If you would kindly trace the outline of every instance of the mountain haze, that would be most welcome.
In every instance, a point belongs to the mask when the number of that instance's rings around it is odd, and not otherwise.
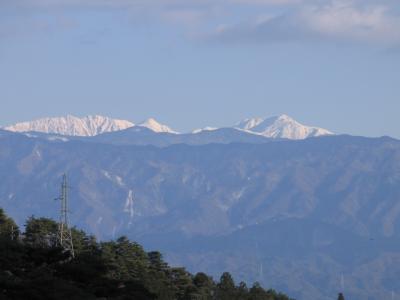
[[[267,143],[219,143],[196,145],[179,144],[161,147],[118,144],[90,141],[103,136],[66,141],[48,140],[0,130],[0,204],[21,224],[29,215],[57,217],[58,204],[51,200],[58,196],[61,173],[67,172],[72,188],[70,192],[71,219],[73,223],[94,233],[100,238],[116,237],[123,234],[144,244],[148,249],[161,249],[172,264],[188,266],[192,271],[205,271],[217,276],[221,270],[229,270],[238,280],[257,281],[291,294],[297,299],[331,299],[338,291],[342,273],[347,283],[345,293],[352,300],[387,299],[393,289],[397,293],[400,289],[396,281],[389,279],[400,273],[400,203],[400,141],[388,138],[367,138],[347,136],[327,136],[296,141],[271,139],[230,128],[233,132],[267,140]],[[181,135],[154,132],[143,127],[134,127],[126,130],[142,130],[156,137]],[[121,135],[124,131],[103,134],[108,136]]]
[[[223,128],[212,130],[204,130],[193,133],[187,133],[179,134],[168,132],[156,132],[146,127],[136,126],[125,130],[99,135],[93,138],[85,139],[85,141],[118,145],[151,145],[159,147],[165,147],[176,144],[199,145],[203,145],[213,143],[229,144],[230,143],[265,143],[271,141],[268,138],[233,128]]]

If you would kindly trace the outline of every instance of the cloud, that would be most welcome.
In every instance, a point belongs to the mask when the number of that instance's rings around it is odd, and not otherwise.
[[[400,17],[392,12],[389,6],[372,4],[363,5],[355,1],[341,1],[335,0],[326,4],[300,5],[296,9],[277,15],[265,15],[255,19],[255,21],[233,25],[222,25],[216,29],[212,35],[212,39],[227,42],[244,42],[263,43],[285,41],[303,41],[307,40],[322,41],[339,41],[369,43],[384,45],[386,46],[395,45],[400,43]]]
[[[193,24],[197,24],[199,23],[206,18],[207,18],[207,14],[204,11],[192,9],[176,9],[172,10],[167,10],[162,13],[162,19],[168,22],[179,23],[189,24],[189,25]]]
[[[334,1],[331,5],[320,7],[312,7],[303,11],[299,18],[305,21],[306,26],[312,30],[322,35],[354,40],[370,42],[396,43],[400,41],[400,20],[399,16],[390,15],[389,7],[381,5],[370,6],[365,8],[357,8],[353,2],[345,1]]]
[[[209,40],[227,43],[265,43],[291,41],[303,42],[308,41],[322,41],[368,43],[392,47],[400,44],[400,16],[394,12],[393,8],[396,3],[391,0],[239,0],[22,0],[0,1],[0,35],[5,32],[17,34],[25,29],[31,30],[32,26],[28,23],[24,27],[26,16],[34,16],[39,12],[52,13],[58,10],[62,13],[78,10],[90,11],[95,10],[101,10],[107,13],[117,10],[127,12],[131,19],[148,22],[162,22],[181,26],[187,31],[191,31],[189,36],[197,38],[206,35]],[[7,16],[9,21],[6,25],[1,18],[8,11],[13,11],[12,16],[20,14],[20,18]],[[212,33],[206,34],[211,28],[216,28]],[[56,23],[52,22],[47,27],[54,27]],[[37,32],[46,26],[38,26]],[[74,18],[73,14],[66,17]]]
[[[284,5],[289,4],[300,3],[303,1],[301,0],[230,0],[229,2],[233,3],[237,3],[249,5]]]
[[[1,1],[0,6],[12,6],[22,8],[24,7],[29,8],[64,8],[68,7],[75,8],[87,7],[92,8],[124,8],[128,7],[132,8],[144,6],[153,7],[158,7],[156,6],[169,7],[178,5],[189,6],[201,6],[226,5],[236,4],[249,5],[281,5],[301,2],[303,0],[14,0],[8,3]]]

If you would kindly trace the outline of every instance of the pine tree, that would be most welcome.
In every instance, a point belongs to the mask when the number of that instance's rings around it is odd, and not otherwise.
[[[220,300],[228,300],[235,299],[237,294],[236,291],[236,287],[233,279],[230,273],[226,272],[224,273],[223,273],[218,284],[217,285],[216,298]]]
[[[338,298],[338,300],[345,300],[344,295],[341,293],[339,293]]]

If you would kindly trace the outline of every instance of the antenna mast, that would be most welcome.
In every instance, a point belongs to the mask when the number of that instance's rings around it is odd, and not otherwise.
[[[60,219],[58,231],[58,240],[59,244],[65,251],[70,253],[71,257],[74,258],[74,250],[72,238],[72,233],[69,224],[69,220],[68,216],[69,212],[68,207],[68,195],[67,190],[68,192],[67,177],[64,173],[61,186],[61,194],[59,199],[61,202]]]

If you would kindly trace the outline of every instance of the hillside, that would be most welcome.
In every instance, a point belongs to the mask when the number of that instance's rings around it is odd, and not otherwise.
[[[66,171],[70,176],[72,217],[73,223],[102,238],[112,238],[124,234],[135,240],[164,252],[168,261],[174,264],[184,265],[194,272],[202,269],[215,276],[222,270],[230,271],[238,280],[258,281],[278,289],[287,291],[297,299],[328,299],[339,290],[341,277],[345,278],[346,295],[352,299],[365,299],[369,294],[375,299],[384,298],[396,289],[396,284],[385,280],[400,271],[398,264],[399,250],[400,142],[389,138],[374,139],[348,136],[332,136],[296,141],[278,141],[260,144],[212,144],[197,146],[175,145],[164,148],[149,146],[119,146],[81,141],[61,142],[26,137],[22,135],[4,132],[0,137],[0,170],[3,181],[0,191],[0,203],[21,224],[29,214],[57,217],[57,205],[52,201],[58,194],[60,175]]]
[[[114,241],[103,242],[99,243],[93,236],[88,235],[83,231],[72,228],[72,237],[74,248],[74,255],[60,247],[57,237],[58,224],[50,219],[30,217],[26,222],[25,231],[22,235],[13,220],[5,215],[4,211],[0,208],[0,298],[7,300],[31,299],[36,300],[52,299],[56,300],[71,299],[125,299],[148,300],[154,299],[173,300],[205,299],[214,300],[250,300],[254,299],[267,300],[290,300],[286,295],[270,290],[266,291],[257,282],[250,288],[243,282],[236,286],[231,274],[224,272],[217,283],[211,277],[204,273],[191,274],[181,267],[170,267],[163,259],[161,253],[157,251],[145,252],[142,246],[138,243],[129,241],[126,237],[121,237]]]

